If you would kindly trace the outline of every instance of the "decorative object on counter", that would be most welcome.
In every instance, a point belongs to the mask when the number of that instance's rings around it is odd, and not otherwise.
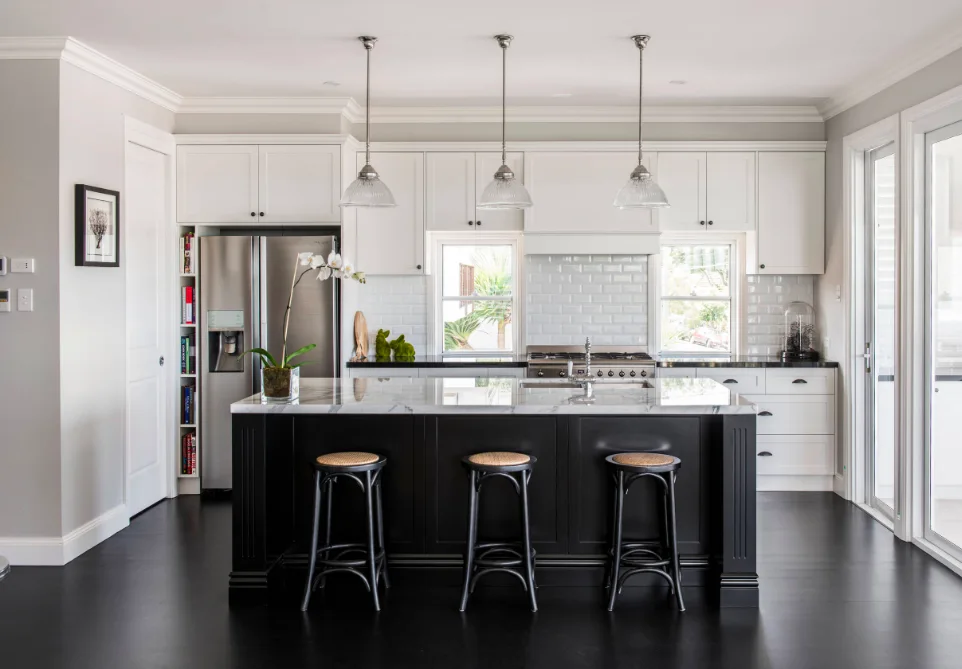
[[[648,169],[642,163],[642,140],[643,118],[642,104],[643,96],[643,66],[644,50],[650,38],[648,35],[636,35],[631,37],[639,51],[640,62],[639,75],[639,107],[638,130],[638,163],[635,169],[631,172],[629,180],[617,193],[613,205],[621,209],[634,208],[661,208],[670,206],[662,189],[654,180]]]
[[[310,252],[298,253],[295,262],[289,299],[285,310],[282,351],[279,360],[264,348],[253,348],[241,354],[255,353],[260,356],[263,366],[261,372],[262,399],[269,402],[288,402],[298,398],[299,392],[299,367],[306,362],[291,364],[292,360],[316,348],[316,344],[309,344],[287,354],[287,343],[294,291],[302,279],[310,273],[316,271],[316,279],[322,281],[333,278],[339,280],[348,279],[366,283],[365,273],[356,271],[351,263],[333,250],[326,259]]]
[[[390,348],[394,353],[395,360],[404,361],[413,361],[416,356],[414,346],[410,343],[405,341],[405,335],[402,334],[397,338],[389,343]]]
[[[813,308],[805,302],[794,301],[787,306],[784,313],[784,330],[785,348],[780,356],[786,361],[816,361],[820,358],[816,347],[817,333]]]
[[[477,205],[478,209],[523,209],[533,206],[529,193],[521,182],[516,180],[515,175],[506,163],[506,140],[505,136],[506,118],[506,52],[513,38],[511,35],[502,34],[494,36],[502,50],[502,164],[495,173],[493,180],[483,191]]]
[[[390,330],[379,329],[375,341],[375,359],[379,362],[386,362],[391,360],[391,347],[387,339],[390,335]]]
[[[75,185],[75,265],[93,267],[119,267],[120,209],[120,192],[80,184]]]
[[[366,359],[368,350],[368,340],[369,336],[367,322],[363,312],[356,310],[354,321],[355,354],[351,359],[352,362],[357,362]]]
[[[367,54],[366,87],[366,104],[365,123],[366,127],[365,144],[365,163],[354,182],[349,185],[341,199],[340,203],[341,207],[393,207],[397,205],[389,188],[380,179],[378,174],[370,164],[370,140],[371,136],[370,119],[370,62],[371,52],[377,40],[377,37],[362,36],[357,38],[362,42]]]

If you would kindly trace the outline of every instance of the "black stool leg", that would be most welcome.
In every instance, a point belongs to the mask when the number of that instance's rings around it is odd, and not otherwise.
[[[685,608],[682,593],[681,573],[677,540],[676,512],[675,507],[675,482],[676,476],[674,471],[668,474],[668,504],[670,512],[671,546],[673,574],[675,586],[675,593],[678,606],[680,611],[684,612]]]
[[[609,595],[609,601],[608,610],[613,611],[615,601],[618,591],[618,583],[620,567],[622,536],[622,523],[624,500],[624,472],[620,470],[617,473],[615,521],[614,525],[615,531],[613,539],[611,577],[611,585]]]
[[[532,612],[537,612],[537,606],[534,576],[534,568],[530,535],[530,529],[527,485],[528,487],[529,472],[520,471],[521,485],[521,498],[523,525],[523,539],[524,561],[526,576],[531,603],[531,608]]]
[[[381,475],[379,474],[376,482],[375,489],[379,550],[383,552],[382,564],[380,572],[383,577],[385,588],[390,588],[387,565],[387,558],[386,547],[384,537],[384,527],[382,501],[381,482]]]
[[[321,474],[319,471],[315,473],[315,497],[312,538],[310,553],[310,559],[309,568],[301,610],[307,611],[311,595],[317,556],[317,547],[320,521],[321,503],[322,492],[321,491]]]
[[[611,560],[613,553],[614,538],[617,530],[617,516],[618,498],[617,477],[613,477],[615,480],[615,484],[613,487],[612,510],[612,523],[611,532],[609,540],[609,549],[607,553],[605,564],[605,575],[604,577],[606,589],[612,587],[611,575],[612,573],[612,564]]]
[[[331,546],[332,524],[333,494],[333,487],[337,477],[332,477],[325,480],[321,490],[323,497],[326,487],[326,498],[325,502],[326,506],[325,537],[324,546]],[[326,575],[322,573],[317,588],[324,588],[326,584]],[[330,550],[324,550],[324,559],[330,559]]]
[[[477,528],[478,506],[477,473],[473,468],[470,472],[470,496],[468,516],[468,530],[467,545],[465,557],[463,591],[460,606],[460,611],[465,612],[469,595],[469,588],[473,570],[473,566]]]
[[[371,472],[367,471],[364,485],[366,500],[367,542],[371,592],[373,598],[375,610],[380,612],[379,598],[377,588],[377,563],[375,549],[374,516],[374,507],[372,497],[372,481]]]

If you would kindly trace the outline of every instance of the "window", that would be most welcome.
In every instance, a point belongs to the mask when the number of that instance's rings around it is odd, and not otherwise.
[[[438,312],[436,338],[438,349],[447,355],[510,352],[517,350],[516,335],[516,300],[517,248],[514,240],[493,240],[481,243],[468,243],[442,240],[438,242],[436,267],[440,270],[438,285]]]
[[[731,336],[733,248],[731,244],[704,245],[700,244],[662,246],[661,351],[682,354],[701,355],[730,354],[732,350]]]

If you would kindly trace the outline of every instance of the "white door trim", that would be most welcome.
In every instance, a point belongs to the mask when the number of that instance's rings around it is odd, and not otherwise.
[[[176,143],[173,135],[129,116],[124,115],[125,131],[125,181],[126,177],[126,152],[129,144],[139,145],[166,156],[167,176],[167,219],[163,240],[165,251],[162,257],[165,275],[162,279],[162,285],[167,286],[166,297],[176,294],[177,280],[175,270],[176,259],[173,249],[173,234],[175,230],[176,195],[175,188]],[[172,437],[171,416],[177,416],[174,387],[179,381],[175,374],[176,367],[169,344],[175,335],[174,319],[170,316],[161,321],[164,358],[170,363],[164,365],[163,386],[167,404],[167,418],[161,439],[167,455],[166,480],[167,498],[175,497],[177,493],[177,467],[175,450],[171,447]],[[125,398],[124,427],[124,506],[128,503],[129,496],[126,458],[129,446],[126,442],[129,419],[128,415],[129,407]],[[129,198],[123,197],[124,207],[124,221],[128,220],[126,208],[129,203]],[[127,235],[121,235],[124,242],[123,257],[129,258],[126,247]],[[173,313],[166,301],[162,313],[169,315]],[[125,323],[125,343],[127,335]],[[127,188],[125,183],[124,190],[126,195]]]

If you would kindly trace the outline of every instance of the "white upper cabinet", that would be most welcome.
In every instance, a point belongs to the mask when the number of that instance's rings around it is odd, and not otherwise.
[[[637,163],[637,152],[529,152],[524,153],[524,169],[525,181],[534,205],[526,211],[524,229],[526,233],[656,233],[651,210],[639,209],[621,210],[613,206],[615,195],[626,182]],[[643,162],[654,175],[655,154],[647,153]]]
[[[658,183],[665,191],[670,207],[658,210],[659,229],[675,231],[694,231],[698,230],[736,232],[753,231],[755,227],[755,152],[660,152],[658,156]]]
[[[825,154],[821,152],[759,152],[758,157],[758,225],[754,248],[749,248],[748,272],[763,274],[824,274],[825,200]]]
[[[356,254],[354,259],[357,267],[370,275],[415,275],[424,273],[424,154],[419,152],[372,152],[371,161],[381,179],[390,189],[396,201],[397,207],[356,207]],[[357,170],[364,166],[364,154],[357,154]]]
[[[243,145],[184,145],[177,149],[177,209],[179,223],[201,224],[246,224],[325,223],[340,222],[340,147],[335,145],[279,145],[265,146]]]
[[[202,224],[247,223],[257,222],[258,216],[258,146],[219,145],[215,146],[180,146],[177,151],[177,216],[180,223]]]
[[[340,147],[325,145],[295,146],[273,145],[259,147],[259,214],[265,223],[339,222],[340,218]]]
[[[524,214],[522,210],[477,210],[477,201],[501,164],[501,154],[493,152],[476,153],[472,152],[428,152],[425,156],[425,226],[428,231],[519,230],[523,228]],[[523,153],[517,152],[506,155],[508,164],[523,183]]]

